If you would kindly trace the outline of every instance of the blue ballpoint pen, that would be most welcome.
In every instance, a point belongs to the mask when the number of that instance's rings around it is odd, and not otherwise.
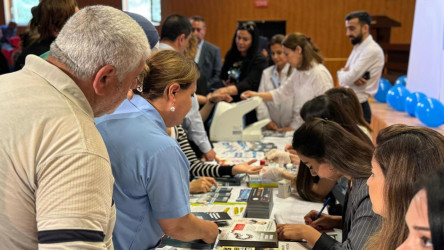
[[[331,199],[331,197],[329,197],[324,203],[322,208],[318,214],[315,218],[314,221],[318,219],[321,215],[323,211],[326,207]]]

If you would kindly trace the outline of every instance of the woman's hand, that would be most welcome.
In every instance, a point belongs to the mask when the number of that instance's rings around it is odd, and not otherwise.
[[[266,160],[270,161],[268,162],[273,162],[281,164],[291,163],[290,153],[282,151],[275,149],[271,149],[265,156]]]
[[[317,216],[319,212],[314,210],[311,210],[304,218],[306,225],[309,225],[318,230],[329,230],[335,228],[341,228],[342,221],[342,217],[340,216],[334,216],[325,214],[321,214],[321,216],[317,219],[315,219]]]
[[[226,79],[228,80],[222,80],[223,85],[225,86],[229,86],[235,84],[235,83],[230,81],[230,79]]]
[[[216,154],[214,150],[212,148],[211,150],[203,154],[203,157],[204,155],[206,161],[212,161],[216,159]]]
[[[200,178],[191,182],[190,183],[190,193],[192,194],[201,193],[205,193],[209,191],[213,185],[216,186],[217,186],[217,184],[214,178],[208,177],[200,177]]]
[[[276,123],[275,123],[271,121],[272,122],[270,122],[266,125],[266,129],[269,130],[279,131],[279,128]]]
[[[264,167],[262,166],[250,166],[250,165],[258,160],[254,159],[246,163],[243,163],[235,165],[232,169],[232,175],[235,175],[241,173],[254,174],[258,174],[261,170]]]
[[[231,102],[234,99],[231,96],[225,93],[225,94],[214,92],[215,93],[210,93],[206,96],[209,103],[210,102],[211,104],[215,104],[221,101]]]
[[[278,128],[277,131],[281,132],[285,132],[294,130],[295,129],[289,126],[288,127]]]
[[[289,154],[297,155],[297,152],[293,149],[291,144],[287,144],[285,147],[285,151],[291,153]]]
[[[277,227],[278,239],[281,240],[300,240],[304,239],[313,247],[317,240],[321,237],[321,233],[316,230],[312,227],[306,225],[296,224],[278,224]]]
[[[259,174],[261,178],[277,182],[283,179],[284,168],[281,168],[277,166],[265,166],[260,172],[260,174]]]
[[[244,91],[241,95],[240,97],[244,100],[255,96],[258,96],[258,93],[254,91],[246,90],[248,91]]]

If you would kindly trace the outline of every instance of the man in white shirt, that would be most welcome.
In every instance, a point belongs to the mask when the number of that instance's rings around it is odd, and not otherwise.
[[[188,19],[180,15],[171,15],[164,21],[161,32],[161,39],[159,49],[168,49],[175,50],[183,54],[187,47],[191,32],[192,32],[192,27]],[[182,124],[188,135],[189,139],[197,145],[207,160],[211,161],[215,159],[216,154],[211,145],[204,127],[202,118],[199,112],[199,104],[195,94],[192,99],[192,108],[186,116]]]
[[[337,73],[340,85],[353,89],[357,95],[363,109],[365,119],[369,124],[371,120],[371,110],[368,102],[368,98],[376,93],[384,64],[384,55],[381,47],[375,42],[370,34],[371,17],[367,12],[361,11],[356,11],[348,14],[345,19],[346,33],[354,47],[346,63],[345,67],[338,71]]]
[[[220,81],[219,77],[220,75],[222,65],[220,49],[216,46],[209,42],[204,40],[206,32],[206,24],[204,19],[200,16],[193,16],[189,19],[192,26],[193,34],[197,37],[198,41],[198,49],[194,61],[198,64],[199,68],[201,74],[205,76],[207,80],[207,86],[209,90],[216,89],[221,86],[216,86]]]
[[[106,147],[94,123],[94,118],[114,111],[126,97],[128,90],[134,88],[150,53],[149,45],[144,31],[133,19],[119,10],[104,6],[90,6],[84,8],[72,16],[63,27],[50,48],[50,53],[46,61],[34,55],[27,56],[24,68],[16,72],[0,76],[0,90],[2,97],[0,108],[0,179],[0,240],[2,249],[113,249],[112,234],[115,221],[115,207],[112,197],[114,180]]]

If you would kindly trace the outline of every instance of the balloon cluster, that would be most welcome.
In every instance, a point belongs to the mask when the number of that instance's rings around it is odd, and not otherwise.
[[[395,85],[393,87],[387,79],[381,78],[379,82],[378,90],[374,97],[377,101],[387,103],[394,109],[398,111],[406,111],[411,117],[416,117],[427,126],[432,127],[437,127],[444,123],[444,106],[438,99],[427,97],[424,93],[418,92],[411,93],[406,89],[407,77],[405,76],[401,76],[395,81]]]

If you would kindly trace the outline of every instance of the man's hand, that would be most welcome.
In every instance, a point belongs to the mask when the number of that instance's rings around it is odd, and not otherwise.
[[[361,77],[361,78],[354,82],[354,85],[359,86],[363,85],[367,83],[367,80]]]
[[[342,71],[348,71],[349,69],[349,67],[347,66],[340,69]]]
[[[244,91],[241,95],[240,97],[244,100],[255,96],[258,96],[258,93],[254,91],[246,90],[248,91]]]
[[[250,165],[258,160],[254,159],[246,163],[243,163],[235,165],[232,169],[232,175],[235,175],[241,173],[254,174],[258,174],[261,170],[264,167],[260,166],[250,166]]]
[[[200,178],[194,181],[190,182],[190,193],[192,194],[201,193],[205,193],[209,191],[213,185],[216,186],[217,186],[217,184],[214,178],[208,177],[200,177]]]
[[[214,150],[212,149],[206,153],[203,154],[207,162],[208,161],[212,161],[216,159],[216,154]]]

